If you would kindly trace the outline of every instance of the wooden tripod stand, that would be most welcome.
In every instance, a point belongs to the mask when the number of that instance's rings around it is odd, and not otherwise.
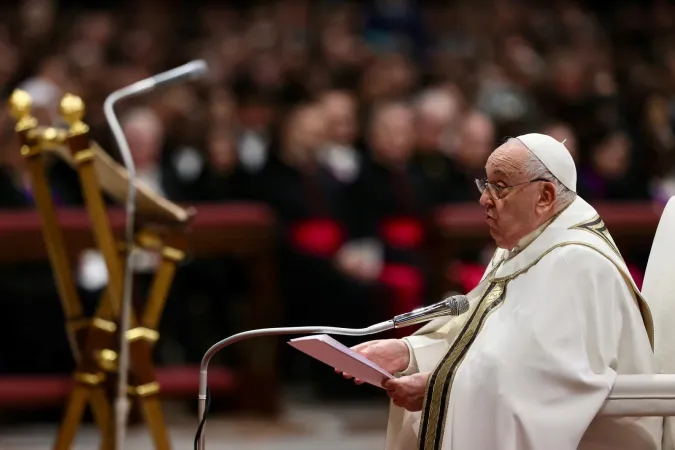
[[[74,376],[75,384],[68,399],[62,423],[53,449],[69,450],[75,437],[85,409],[89,402],[101,436],[101,449],[115,449],[115,430],[110,397],[106,390],[118,369],[117,362],[119,337],[117,327],[121,306],[126,248],[115,236],[108,220],[103,192],[120,202],[125,201],[128,187],[128,173],[89,138],[89,128],[82,120],[85,108],[81,99],[69,94],[63,97],[60,106],[61,117],[70,125],[68,130],[38,127],[37,121],[31,114],[31,98],[25,91],[16,90],[10,99],[10,109],[17,121],[16,128],[32,185],[35,202],[41,218],[43,234],[65,315],[68,335],[77,366]],[[136,185],[138,217],[134,248],[157,252],[162,256],[143,311],[132,316],[131,327],[126,336],[130,343],[129,395],[137,398],[157,449],[170,449],[170,442],[159,399],[159,386],[152,361],[153,346],[159,337],[157,329],[178,263],[185,257],[188,226],[194,214],[156,195],[143,184]],[[60,228],[45,169],[47,158],[51,154],[63,159],[77,170],[96,244],[105,261],[108,273],[108,284],[93,317],[85,317],[72,274],[72,259]]]

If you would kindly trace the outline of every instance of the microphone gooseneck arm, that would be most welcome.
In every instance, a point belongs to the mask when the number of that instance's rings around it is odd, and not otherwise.
[[[125,208],[126,212],[125,238],[126,244],[126,261],[124,273],[119,329],[118,376],[118,384],[115,405],[116,435],[115,442],[117,448],[123,448],[127,419],[129,412],[129,403],[127,395],[129,360],[129,343],[125,336],[130,328],[131,304],[133,281],[133,268],[131,259],[133,250],[136,208],[136,191],[135,186],[136,170],[129,146],[121,126],[115,114],[114,107],[117,102],[123,99],[149,92],[158,87],[199,78],[205,75],[207,71],[207,64],[202,60],[195,60],[184,65],[137,82],[111,93],[104,102],[104,114],[118,146],[123,162],[128,174],[128,190]]]
[[[271,336],[302,334],[330,334],[350,336],[364,336],[378,333],[396,328],[393,319],[364,328],[358,329],[318,326],[310,326],[271,328],[252,330],[239,333],[222,340],[210,347],[203,357],[200,367],[198,401],[198,409],[199,419],[201,423],[198,439],[199,445],[198,449],[205,450],[205,435],[204,431],[207,395],[208,369],[209,364],[214,355],[224,348],[235,343],[249,338]]]

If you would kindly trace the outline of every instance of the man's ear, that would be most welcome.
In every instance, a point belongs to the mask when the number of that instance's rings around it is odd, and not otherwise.
[[[554,184],[550,182],[542,182],[543,188],[539,199],[538,206],[543,208],[547,208],[551,207],[555,203],[557,192],[556,188]]]

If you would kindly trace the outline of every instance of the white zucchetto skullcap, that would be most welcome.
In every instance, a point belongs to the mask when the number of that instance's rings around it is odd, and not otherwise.
[[[575,163],[570,153],[564,144],[547,135],[535,133],[531,133],[516,138],[524,144],[564,186],[576,193],[577,173]]]

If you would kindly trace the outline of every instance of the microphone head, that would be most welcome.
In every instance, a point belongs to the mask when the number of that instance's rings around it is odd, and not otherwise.
[[[186,64],[185,67],[190,75],[190,79],[198,79],[204,77],[208,72],[208,65],[204,60],[200,59],[201,60],[194,60]]]
[[[469,301],[466,295],[456,295],[447,299],[447,304],[450,310],[450,315],[454,316],[458,316],[468,311],[470,307]]]

